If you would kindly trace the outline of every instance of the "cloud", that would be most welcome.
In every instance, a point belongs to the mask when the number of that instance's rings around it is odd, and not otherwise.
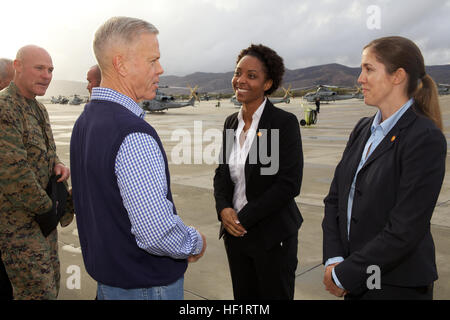
[[[21,46],[31,43],[43,46],[51,53],[55,67],[55,79],[75,80],[84,81],[87,69],[96,62],[92,50],[93,34],[99,26],[111,16],[121,15],[142,18],[156,25],[160,31],[159,38],[162,64],[166,75],[184,75],[198,71],[207,72],[223,72],[233,70],[238,52],[252,43],[262,43],[273,48],[284,58],[286,66],[291,69],[335,62],[358,67],[363,46],[375,38],[394,34],[408,37],[417,42],[423,53],[427,64],[446,64],[450,62],[448,35],[450,28],[450,0],[425,1],[387,0],[340,1],[334,0],[244,0],[148,0],[52,1],[48,0],[34,1],[18,1],[2,3],[2,16],[0,26],[3,31],[0,57],[13,57]],[[370,16],[367,11],[368,6],[375,6],[380,9],[380,29],[369,29],[366,24]]]

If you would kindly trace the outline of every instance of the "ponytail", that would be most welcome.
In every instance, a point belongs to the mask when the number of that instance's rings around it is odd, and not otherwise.
[[[443,128],[442,117],[438,97],[438,92],[436,84],[432,78],[427,74],[418,82],[420,82],[413,96],[417,106],[422,113],[424,115],[433,121],[438,128],[443,132]]]

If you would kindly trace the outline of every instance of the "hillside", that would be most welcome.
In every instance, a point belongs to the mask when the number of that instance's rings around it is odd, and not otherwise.
[[[53,80],[47,90],[46,95],[42,98],[47,99],[51,99],[52,96],[56,96],[60,95],[67,96],[71,96],[75,94],[82,96],[88,96],[89,94],[86,88],[87,82],[70,81],[64,80]]]
[[[356,85],[360,71],[359,67],[353,68],[338,64],[329,64],[293,70],[286,70],[283,83],[286,88],[290,84],[294,88],[300,88],[319,84],[339,86],[347,86],[351,87]],[[185,87],[198,85],[198,92],[221,93],[232,93],[231,80],[233,76],[233,71],[223,73],[212,73],[198,72],[184,76],[161,76],[160,80],[160,84],[175,87]],[[44,98],[48,99],[52,96],[60,95],[69,96],[76,94],[83,96],[87,96],[88,92],[86,88],[87,83],[81,82],[58,80],[53,80]],[[441,65],[439,66],[430,66],[426,67],[427,73],[431,75],[436,82],[441,83],[450,83],[450,65]],[[188,90],[165,88],[161,90],[169,94],[189,94]]]
[[[353,68],[338,64],[329,64],[293,70],[286,70],[282,85],[286,87],[290,84],[294,88],[301,88],[320,84],[338,86],[347,86],[351,87],[355,86],[361,69],[358,67]],[[162,76],[160,82],[165,85],[171,86],[184,87],[198,85],[200,92],[232,93],[231,80],[233,76],[233,72],[221,73],[208,73],[198,72],[183,77],[171,76]],[[450,83],[450,65],[443,65],[441,66],[430,66],[426,67],[427,73],[431,75],[436,82],[441,83]],[[179,93],[170,89],[164,89],[164,92],[173,93]]]

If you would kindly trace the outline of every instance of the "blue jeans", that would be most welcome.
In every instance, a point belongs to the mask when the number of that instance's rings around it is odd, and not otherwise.
[[[166,286],[152,287],[148,288],[128,289],[124,289],[105,285],[98,282],[98,287],[97,296],[98,300],[184,300],[184,276],[183,276],[173,283]]]

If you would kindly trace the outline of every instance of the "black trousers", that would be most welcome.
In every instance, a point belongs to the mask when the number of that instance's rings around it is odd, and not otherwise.
[[[243,237],[237,238],[225,233],[224,238],[225,244],[230,270],[232,280],[234,299],[239,300],[293,300],[295,288],[295,273],[297,266],[297,262],[298,232],[288,237],[281,243],[268,250],[264,249],[262,243],[255,237],[249,236],[250,232]]]
[[[1,258],[1,251],[0,254],[0,300],[12,300],[13,298],[13,293],[12,286],[9,279],[4,266],[3,262]]]
[[[382,284],[380,289],[369,290],[359,295],[346,294],[345,300],[433,300],[433,291],[434,285],[432,284],[428,286],[420,287],[401,287]]]

